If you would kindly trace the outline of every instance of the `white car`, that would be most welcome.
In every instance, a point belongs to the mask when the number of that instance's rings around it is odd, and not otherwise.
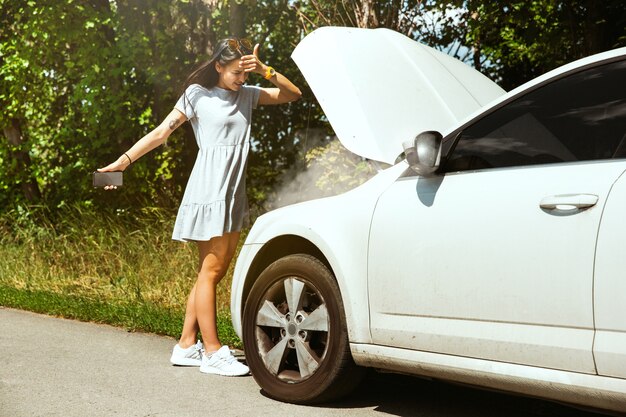
[[[393,164],[362,185],[341,195],[284,207],[261,216],[252,227],[236,263],[231,302],[233,324],[242,341],[253,376],[267,395],[282,401],[307,404],[335,399],[355,388],[364,367],[418,375],[619,412],[626,412],[626,47],[607,52],[560,67],[508,93],[465,64],[391,30],[321,28],[304,38],[292,56],[307,80],[340,140],[348,149],[367,158]]]

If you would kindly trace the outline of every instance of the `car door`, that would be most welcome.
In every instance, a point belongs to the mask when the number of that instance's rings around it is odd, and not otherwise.
[[[626,378],[626,257],[623,252],[626,245],[626,173],[622,175],[611,189],[602,218],[598,239],[594,281],[594,302],[596,333],[594,344],[594,355],[599,375]]]
[[[626,125],[623,96],[615,87],[626,75],[624,62],[613,62],[573,72],[534,88],[459,130],[459,140],[450,149],[441,174],[428,179],[407,173],[380,196],[372,219],[368,263],[368,277],[372,340],[376,344],[590,373],[596,372],[592,350],[594,331],[593,281],[595,248],[603,208],[613,183],[626,168],[626,162],[619,158],[620,141]]]

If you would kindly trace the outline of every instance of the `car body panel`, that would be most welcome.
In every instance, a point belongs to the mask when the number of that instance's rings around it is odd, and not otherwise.
[[[380,197],[372,222],[370,240],[368,276],[370,292],[370,308],[373,343],[589,373],[596,373],[592,352],[594,332],[592,287],[596,238],[603,208],[611,186],[626,168],[626,160],[589,163],[554,164],[515,168],[489,169],[479,172],[464,172],[427,179],[415,176],[397,181]],[[576,194],[595,194],[599,199],[595,206],[585,210],[551,212],[540,207],[540,202],[547,196]],[[454,233],[431,233],[435,229],[448,230]],[[399,241],[405,244],[389,246],[389,241]]]
[[[515,364],[405,349],[374,345],[352,344],[351,349],[354,360],[361,365],[457,382],[472,385],[480,386],[502,391],[510,391],[526,395],[572,403],[583,404],[587,407],[607,410],[626,411],[626,380],[601,376]]]
[[[231,297],[231,314],[235,331],[241,338],[242,315],[244,306],[243,293],[247,278],[253,279],[257,277],[248,277],[247,272],[256,255],[263,245],[275,238],[287,235],[298,236],[314,244],[327,258],[337,279],[343,299],[351,340],[365,343],[370,341],[367,284],[367,263],[362,261],[367,258],[367,246],[371,216],[378,196],[404,172],[409,166],[403,162],[384,170],[362,185],[346,193],[336,196],[285,207],[265,214],[257,219],[249,234],[237,260],[233,279]]]
[[[594,355],[599,374],[616,377],[626,378],[626,304],[624,300],[626,293],[626,257],[623,252],[626,245],[626,174],[623,174],[613,186],[604,211],[598,235],[598,242],[596,255],[594,285],[594,298],[596,335],[594,345]]]
[[[481,73],[453,58],[396,32],[386,29],[368,29],[325,27],[316,30],[303,39],[294,51],[292,57],[307,80],[339,139],[346,148],[363,157],[392,164],[402,151],[402,143],[411,139],[418,133],[427,130],[444,131],[478,109],[504,94],[504,90]]]

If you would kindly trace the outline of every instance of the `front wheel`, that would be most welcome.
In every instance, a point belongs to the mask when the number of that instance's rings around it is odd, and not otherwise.
[[[350,392],[361,380],[364,371],[355,365],[350,354],[344,310],[338,285],[329,269],[314,257],[304,254],[296,254],[279,259],[264,270],[254,285],[246,302],[243,319],[243,336],[247,362],[256,381],[270,397],[282,401],[300,404],[310,404],[334,400]]]

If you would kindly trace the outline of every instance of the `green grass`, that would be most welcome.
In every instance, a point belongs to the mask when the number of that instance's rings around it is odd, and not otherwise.
[[[0,249],[3,256],[0,265],[0,305],[79,320],[110,324],[134,331],[142,331],[178,337],[182,328],[187,295],[194,282],[198,262],[196,244],[175,242],[170,239],[175,214],[164,209],[146,208],[135,211],[115,211],[104,213],[83,207],[65,207],[53,213],[43,208],[18,208],[0,216]],[[222,343],[237,347],[242,345],[232,328],[229,308],[233,265],[218,287],[218,330]]]

